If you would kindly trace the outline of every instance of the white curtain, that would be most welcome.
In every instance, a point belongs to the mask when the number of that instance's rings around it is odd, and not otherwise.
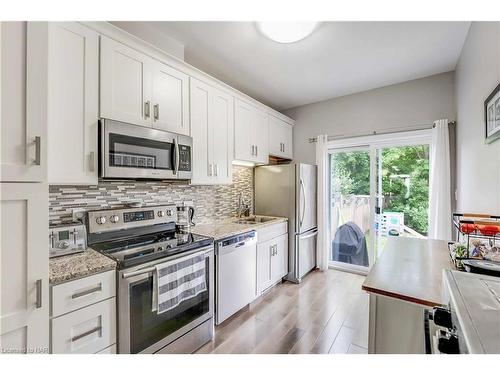
[[[448,121],[447,119],[434,121],[434,126],[432,130],[432,137],[430,161],[430,180],[429,213],[429,238],[444,240],[451,240],[451,192],[450,151]]]
[[[329,234],[328,206],[329,202],[328,196],[327,175],[328,177],[327,148],[327,143],[328,139],[327,135],[321,135],[317,137],[316,150],[317,180],[317,195],[318,199],[317,204],[317,224],[318,228],[317,245],[317,267],[323,271],[328,268],[330,247]]]

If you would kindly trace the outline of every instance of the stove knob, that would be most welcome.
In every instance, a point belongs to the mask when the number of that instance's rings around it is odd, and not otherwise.
[[[160,210],[160,211],[157,212],[158,217],[164,217],[165,216],[165,212]]]
[[[165,247],[163,246],[159,246],[157,250],[157,251],[161,251],[165,250]]]
[[[441,331],[439,335],[438,342],[438,349],[441,353],[450,354],[458,354],[460,353],[459,348],[459,341],[457,335],[448,333]]]
[[[97,218],[96,219],[97,224],[101,225],[106,223],[106,217],[102,216]]]
[[[454,328],[453,327],[451,312],[447,309],[439,307],[435,307],[433,310],[433,320],[436,325],[450,329]]]
[[[168,216],[172,216],[172,210],[168,209],[170,210],[166,210],[167,217]]]
[[[117,215],[113,215],[110,217],[110,221],[113,223],[115,223],[119,222],[119,216]]]

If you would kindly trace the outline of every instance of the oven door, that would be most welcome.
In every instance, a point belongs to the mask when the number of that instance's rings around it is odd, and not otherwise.
[[[187,179],[191,178],[191,167],[191,137],[180,136],[183,145],[179,145],[179,136],[174,133],[103,119],[100,124],[100,174],[101,178],[122,179]]]
[[[200,251],[205,253],[205,269],[207,290],[188,300],[182,302],[172,310],[159,314],[152,310],[153,282],[153,274],[155,266],[165,260],[120,271],[118,275],[119,294],[118,299],[118,343],[119,353],[155,353],[202,323],[213,317],[214,307],[214,255],[213,246],[178,255],[178,259]],[[171,257],[167,260],[175,259]]]

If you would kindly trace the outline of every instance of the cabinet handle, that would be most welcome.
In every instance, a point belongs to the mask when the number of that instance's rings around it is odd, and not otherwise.
[[[102,291],[102,284],[100,284],[97,286],[92,288],[79,292],[72,294],[71,298],[74,299],[82,297],[93,293]]]
[[[78,335],[71,338],[71,342],[75,342],[91,334],[96,332],[100,332],[102,329],[101,325],[90,330]]]
[[[93,151],[91,151],[89,157],[89,171],[91,172],[95,172],[95,152]]]
[[[149,100],[144,103],[144,116],[146,119],[150,117],[150,102]]]
[[[251,148],[252,152],[251,150],[251,155],[254,156],[254,147],[252,144]]]
[[[255,146],[255,156],[258,156],[258,146]]]
[[[208,164],[208,176],[212,176],[212,164]]]
[[[283,152],[285,152],[285,143],[283,143]]]
[[[159,120],[159,104],[155,104],[153,107],[153,110],[154,120],[157,121]]]
[[[33,164],[36,165],[41,165],[41,137],[39,136],[35,136],[34,142],[35,146],[35,158]]]
[[[219,176],[218,175],[218,164],[215,164],[215,177]]]
[[[36,289],[36,297],[35,306],[37,309],[42,307],[42,279],[38,279],[35,283]]]

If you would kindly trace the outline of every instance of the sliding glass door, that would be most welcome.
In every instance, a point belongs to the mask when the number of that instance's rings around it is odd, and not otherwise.
[[[409,133],[378,136],[361,137],[330,142],[327,158],[328,163],[330,236],[330,266],[365,273],[382,252],[388,238],[401,236],[425,238],[428,230],[429,166],[430,131],[419,131]]]
[[[336,266],[345,267],[362,271],[369,266],[369,255],[373,253],[373,245],[370,241],[372,226],[371,222],[370,171],[370,150],[366,148],[355,148],[334,150],[329,154],[330,180],[330,237],[332,241],[330,259]]]

